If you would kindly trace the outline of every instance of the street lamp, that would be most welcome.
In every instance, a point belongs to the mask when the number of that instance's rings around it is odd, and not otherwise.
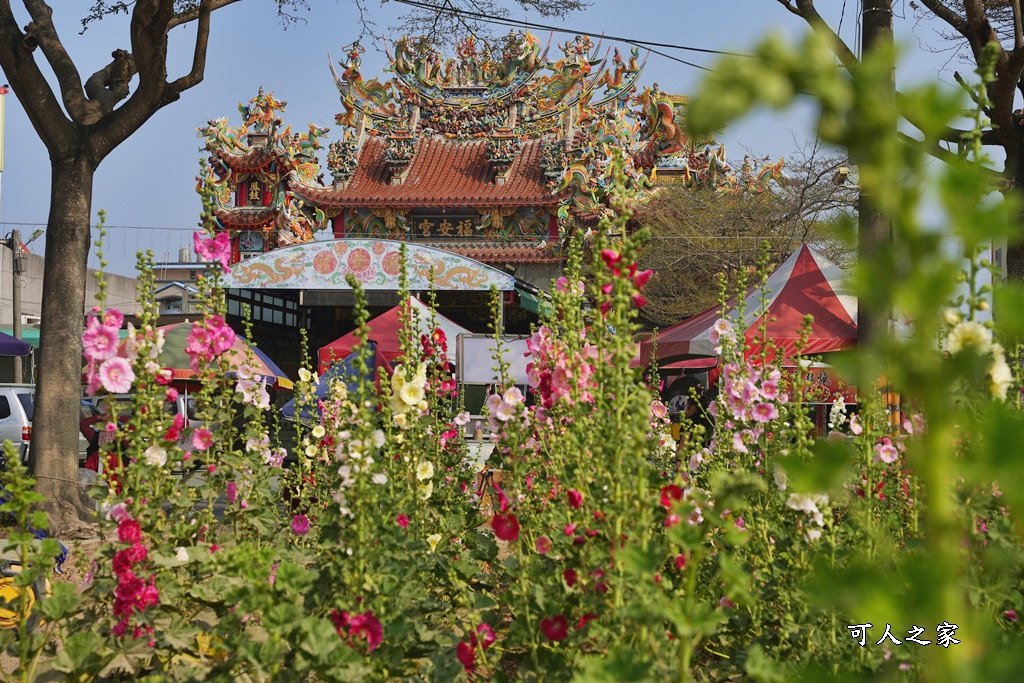
[[[12,328],[13,336],[20,340],[22,336],[22,325],[21,276],[24,270],[24,257],[23,248],[30,244],[43,234],[44,230],[36,229],[25,243],[21,242],[20,230],[14,228],[8,238],[2,241],[12,252]],[[13,359],[13,377],[16,382],[24,381],[22,362],[22,357],[16,355]]]

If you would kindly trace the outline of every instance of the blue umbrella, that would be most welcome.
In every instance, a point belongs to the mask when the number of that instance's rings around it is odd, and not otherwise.
[[[358,363],[359,350],[357,349],[343,359],[332,364],[319,378],[319,383],[313,386],[313,393],[299,412],[298,420],[311,420],[319,417],[318,400],[326,397],[332,380],[337,379],[346,379],[349,394],[355,393],[358,389],[359,376]],[[286,419],[296,419],[297,406],[295,397],[282,406],[281,413]],[[373,341],[367,341],[370,361],[375,357],[377,344]],[[375,370],[371,365],[367,381],[372,382]]]

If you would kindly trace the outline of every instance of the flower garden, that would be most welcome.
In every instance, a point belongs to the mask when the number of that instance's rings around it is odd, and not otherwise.
[[[982,201],[988,189],[966,161],[929,180],[905,174],[921,160],[895,139],[892,113],[871,99],[882,61],[847,79],[833,65],[826,47],[812,40],[797,50],[770,41],[759,48],[757,60],[725,62],[689,107],[689,126],[712,131],[756,105],[785,106],[797,92],[812,93],[821,105],[821,138],[860,154],[862,184],[899,229],[895,246],[857,269],[861,305],[897,304],[914,328],[838,362],[862,390],[860,411],[850,416],[837,401],[827,438],[816,438],[798,374],[786,374],[765,351],[745,361],[742,337],[725,318],[715,327],[723,365],[710,444],[696,438],[677,451],[654,373],[630,366],[646,274],[635,267],[644,232],[607,244],[598,230],[587,266],[578,241],[552,294],[554,306],[530,339],[529,392],[508,384],[486,401],[496,477],[483,479],[467,461],[467,416],[448,366],[444,334],[407,338],[393,377],[333,386],[288,454],[267,415],[268,395],[243,366],[230,374],[221,356],[234,340],[215,275],[201,284],[206,315],[188,340],[193,369],[204,376],[196,410],[209,427],[193,430],[191,453],[177,446],[184,423],[162,410],[175,396],[159,358],[151,280],[142,258],[144,321],[130,332],[130,359],[114,356],[121,315],[100,305],[89,318],[83,340],[90,394],[135,393],[134,415],[114,445],[114,466],[93,492],[101,500],[103,541],[81,586],[54,582],[49,596],[30,607],[39,624],[0,632],[0,643],[19,658],[13,680],[389,681],[514,679],[556,681],[1018,680],[1024,562],[1019,525],[1024,493],[1012,485],[1023,428],[1016,342],[1024,327],[1015,290],[996,292],[999,325],[983,321],[990,289],[976,284],[986,241],[1005,231],[1005,215]],[[967,266],[944,259],[937,231],[920,217],[921,186],[928,181],[939,186],[945,232],[959,236]],[[48,572],[56,544],[16,531],[9,536],[27,565],[17,581],[26,586]],[[4,480],[18,524],[46,525],[34,512],[31,480],[15,464]],[[922,88],[908,102],[938,127],[963,103]],[[225,243],[200,233],[196,248],[213,262],[223,258]],[[617,211],[604,228],[625,226],[629,191],[614,198]],[[295,390],[301,403],[320,379],[305,369]],[[903,397],[899,405],[883,402],[882,383]]]

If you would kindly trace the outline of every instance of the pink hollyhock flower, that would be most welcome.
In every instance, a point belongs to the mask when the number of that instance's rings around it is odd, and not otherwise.
[[[681,488],[674,484],[670,484],[661,488],[661,505],[664,507],[669,508],[679,501],[683,499],[683,492]]]
[[[229,261],[231,252],[229,235],[225,232],[218,233],[213,239],[203,239],[200,232],[196,232],[193,236],[195,250],[198,256],[209,262],[219,262],[224,273],[230,273]]]
[[[171,403],[174,403],[177,399],[179,395],[177,389],[172,387],[167,389],[166,394],[166,400]]]
[[[210,338],[211,348],[214,354],[219,356],[229,350],[235,342],[236,337],[233,329],[223,322],[210,330]]]
[[[723,596],[719,602],[720,606],[728,608],[734,608],[736,604],[727,598],[727,597]]]
[[[118,523],[119,523],[133,519],[127,509],[126,503],[118,503],[112,507],[108,513],[108,518]]]
[[[396,515],[395,521],[397,525],[404,529],[409,527],[409,518],[404,514],[398,513],[400,514]]]
[[[545,536],[541,536],[536,539],[535,544],[535,548],[538,553],[542,555],[546,554],[550,551],[552,546],[550,540]]]
[[[105,311],[102,316],[102,321],[105,326],[112,327],[116,330],[122,326],[124,322],[124,315],[117,309],[112,308]]]
[[[550,640],[555,642],[563,640],[568,637],[568,623],[566,617],[560,614],[553,617],[542,619],[540,623],[540,627],[543,634]]]
[[[306,515],[299,514],[294,516],[291,524],[292,532],[301,537],[309,533],[310,527],[309,521]]]
[[[861,423],[858,415],[854,415],[850,417],[849,426],[850,430],[853,435],[859,435],[863,433],[863,426]]]
[[[778,418],[779,414],[777,408],[773,403],[763,402],[754,406],[752,412],[752,416],[754,420],[760,423],[765,423]]]
[[[647,299],[641,294],[637,293],[632,296],[633,305],[637,308],[644,308],[647,304]]]
[[[197,450],[205,451],[213,445],[213,437],[212,433],[209,429],[201,428],[197,428],[193,431],[192,438],[193,447]]]
[[[888,464],[895,462],[898,458],[898,451],[887,438],[875,445],[876,459]]]
[[[466,673],[470,674],[474,671],[475,665],[475,649],[473,645],[464,641],[460,641],[457,646],[457,658],[463,666]]]
[[[105,390],[115,394],[128,393],[131,389],[135,376],[130,364],[126,359],[115,356],[104,361],[99,368],[99,378]]]
[[[582,493],[575,489],[570,489],[567,493],[568,501],[570,506],[574,509],[578,509],[581,507],[583,499]]]
[[[1018,616],[1015,610],[1012,609],[1004,611],[1003,615],[1004,618],[1009,621],[1015,623],[1018,621]]]
[[[82,336],[83,354],[86,359],[99,361],[108,359],[115,356],[119,340],[117,328],[96,324],[89,324]]]
[[[565,526],[563,531],[566,536],[570,536],[573,535],[577,526],[575,523],[570,523]]]
[[[233,482],[228,482],[226,490],[226,496],[229,503],[234,503],[237,498],[237,483]]]
[[[567,569],[563,571],[563,579],[568,587],[574,586],[577,581],[577,573],[572,569]]]
[[[519,525],[516,515],[511,514],[497,514],[492,517],[491,522],[491,526],[495,533],[496,537],[502,540],[511,542],[517,540],[520,530]]]

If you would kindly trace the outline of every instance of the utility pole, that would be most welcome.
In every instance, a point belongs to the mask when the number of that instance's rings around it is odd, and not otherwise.
[[[12,316],[13,336],[20,340],[22,336],[22,315],[21,282],[23,270],[23,261],[20,230],[15,229],[11,232],[10,246],[12,253]],[[22,357],[13,356],[13,367],[14,381],[19,383],[24,381]]]
[[[892,50],[894,46],[892,0],[863,0],[862,11],[862,27],[861,58],[865,58],[876,50]],[[858,206],[859,222],[859,258],[868,264],[875,259],[879,250],[889,243],[891,238],[891,228],[888,218],[880,213],[862,187],[860,191]],[[863,302],[858,307],[858,348],[866,349],[873,343],[885,338],[888,332],[890,314],[888,310],[877,310]],[[895,104],[895,69],[885,86],[886,101]]]

